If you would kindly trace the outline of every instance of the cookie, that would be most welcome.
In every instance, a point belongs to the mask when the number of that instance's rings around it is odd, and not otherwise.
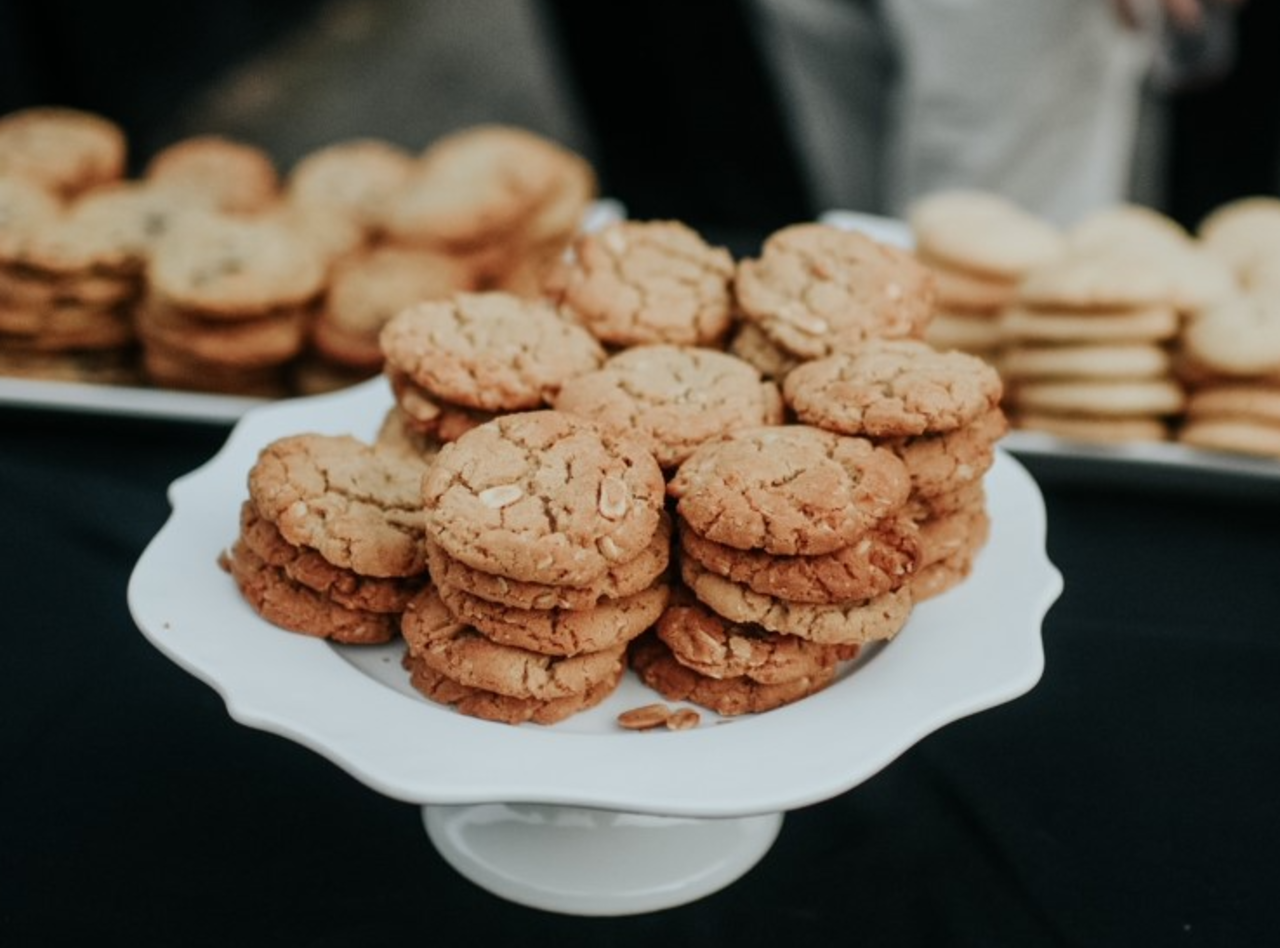
[[[603,433],[588,421],[563,412],[545,410],[510,414],[476,427],[442,449],[423,482],[428,536],[449,555],[474,568],[520,580],[558,585],[589,586],[615,565],[633,560],[649,545],[659,527],[664,500],[664,477],[654,457],[637,442]]]
[[[150,288],[173,305],[199,310],[207,317],[235,319],[260,315],[264,309],[303,305],[314,300],[323,291],[327,277],[326,261],[311,243],[297,240],[289,229],[277,221],[232,217],[224,214],[191,212],[160,241],[151,254],[147,274]]]
[[[702,445],[677,469],[667,488],[676,501],[676,510],[692,530],[712,540],[741,550],[758,549],[786,555],[827,553],[850,544],[905,501],[910,481],[903,464],[890,452],[863,440],[804,425],[783,425],[743,429]]]
[[[379,340],[390,370],[423,389],[428,400],[438,399],[462,406],[494,412],[543,408],[568,378],[597,368],[606,360],[603,348],[583,327],[561,318],[555,309],[545,302],[519,298],[507,293],[497,291],[480,293],[458,293],[445,300],[422,302],[398,313],[382,329]]]
[[[991,361],[998,357],[1004,338],[999,319],[999,312],[988,313],[974,313],[957,310],[939,309],[931,320],[925,332],[924,340],[934,348],[943,351],[956,350],[973,354]]]
[[[819,643],[831,645],[854,645],[893,638],[903,627],[909,618],[913,603],[909,584],[866,600],[854,600],[837,603],[805,603],[757,593],[746,586],[711,572],[689,557],[680,559],[681,578],[690,591],[711,610],[733,622],[758,625],[773,632],[794,635]]]
[[[556,585],[518,580],[471,567],[449,556],[439,546],[427,539],[427,555],[430,572],[439,587],[455,588],[495,603],[517,609],[538,610],[560,609],[569,610],[589,609],[606,599],[623,599],[653,586],[667,570],[671,554],[671,520],[664,510],[650,543],[633,559],[611,565],[597,580],[586,586]]]
[[[1018,302],[1025,307],[1068,312],[1082,310],[1086,312],[1142,309],[1170,305],[1173,294],[1172,281],[1166,269],[1141,256],[1094,250],[1063,254],[1029,272],[1019,284]]]
[[[0,263],[20,263],[38,230],[56,220],[62,212],[63,203],[54,193],[35,180],[16,175],[0,176]]]
[[[276,439],[261,450],[248,475],[249,498],[260,515],[275,526],[290,543],[314,549],[332,564],[372,577],[402,577],[415,575],[425,570],[424,521],[420,489],[421,467],[398,461],[351,436],[302,433]]]
[[[379,613],[400,613],[427,580],[425,572],[408,578],[387,578],[363,576],[353,570],[335,566],[314,550],[289,543],[274,525],[259,516],[252,503],[246,500],[242,505],[240,521],[240,538],[248,549],[270,566],[279,570],[290,579],[350,609]]]
[[[1002,381],[996,369],[978,357],[956,351],[938,351],[920,340],[869,340],[855,351],[838,353],[800,365],[788,375],[782,389],[784,398],[801,422],[841,433],[871,437],[905,437],[952,430],[966,424],[998,404],[1002,395]]]
[[[948,513],[928,518],[919,522],[919,538],[921,553],[921,569],[944,560],[953,560],[959,554],[966,551],[972,552],[985,545],[990,535],[990,516],[983,502],[970,504]]]
[[[432,462],[442,446],[441,442],[430,436],[421,434],[408,424],[402,409],[397,405],[392,405],[386,412],[374,437],[372,445],[375,451],[388,454],[396,460],[422,465],[424,469]]]
[[[290,203],[307,206],[321,206],[339,210],[366,228],[373,229],[385,210],[386,204],[409,177],[415,164],[415,156],[398,144],[378,138],[364,137],[340,140],[309,151],[293,165],[283,183],[284,196]]]
[[[660,584],[619,599],[602,599],[585,609],[523,609],[494,603],[451,586],[437,584],[437,592],[450,613],[459,621],[472,626],[493,642],[549,655],[567,656],[599,651],[626,644],[652,626],[662,614],[669,597],[668,586]]]
[[[761,594],[798,602],[829,603],[872,598],[901,586],[920,564],[922,553],[920,538],[914,523],[904,517],[893,516],[867,530],[856,542],[828,553],[806,556],[778,556],[752,550],[741,550],[714,542],[688,529],[679,530],[680,548],[683,555],[697,561],[701,567]]]
[[[732,324],[734,260],[726,249],[709,245],[695,230],[677,220],[622,220],[578,237],[567,261],[558,271],[547,291],[601,341],[613,347],[660,343],[695,346],[716,346],[722,341]]]
[[[822,678],[837,662],[855,657],[860,647],[823,645],[799,637],[770,632],[760,627],[729,622],[697,601],[693,600],[672,605],[663,612],[654,630],[656,637],[666,645],[679,663],[703,676],[715,679],[746,678],[762,684],[779,684],[805,678]]]
[[[1269,249],[1280,243],[1280,197],[1259,194],[1241,197],[1221,204],[1205,215],[1196,228],[1196,233],[1205,249],[1228,265],[1241,281],[1247,284],[1252,271],[1274,251]]]
[[[1087,311],[1037,309],[1015,304],[1002,311],[999,317],[1000,330],[1008,346],[1019,342],[1070,343],[1093,342],[1119,343],[1124,342],[1157,342],[1170,340],[1178,335],[1181,324],[1178,312],[1172,305],[1160,305]]]
[[[1134,442],[1156,442],[1168,440],[1171,434],[1169,423],[1163,418],[1148,416],[1113,417],[1065,415],[1045,412],[1019,411],[1012,418],[1014,426],[1020,429],[1041,432],[1061,438],[1080,442],[1118,444]]]
[[[1172,360],[1168,348],[1154,343],[1136,342],[1132,343],[1098,344],[1024,345],[1004,351],[999,362],[999,372],[1007,380],[1075,378],[1130,379],[1167,377],[1172,369]]]
[[[741,321],[735,328],[727,346],[728,352],[757,369],[763,378],[780,383],[791,370],[802,361],[784,350],[771,340],[757,324]]]
[[[1177,250],[1186,248],[1194,243],[1194,238],[1186,228],[1168,215],[1152,207],[1130,202],[1123,202],[1098,208],[1086,214],[1071,225],[1065,233],[1066,244],[1070,250],[1097,250],[1103,252],[1124,252],[1136,247],[1152,248],[1159,252],[1169,248]]]
[[[1017,276],[992,276],[985,273],[967,270],[958,265],[941,260],[918,248],[917,257],[930,268],[933,275],[938,308],[955,312],[986,315],[998,310],[1013,301],[1017,294]]]
[[[285,366],[279,364],[262,367],[220,366],[170,348],[155,340],[149,340],[141,349],[140,360],[146,381],[153,386],[178,390],[268,399],[283,398],[293,393]]]
[[[408,604],[401,618],[401,630],[410,654],[429,668],[465,686],[523,699],[547,700],[581,695],[596,686],[614,680],[625,663],[626,645],[620,644],[602,650],[566,656],[549,655],[497,643],[452,615],[434,587],[427,587]]]
[[[1020,411],[1109,417],[1120,416],[1162,416],[1175,415],[1183,409],[1185,397],[1182,387],[1175,381],[1165,378],[1119,380],[1032,381],[1020,384],[1017,390],[1017,404]]]
[[[346,644],[382,644],[394,638],[398,630],[398,615],[349,608],[310,588],[287,577],[281,569],[269,565],[252,551],[245,542],[238,540],[231,549],[220,556],[219,564],[231,575],[245,600],[258,615],[275,626],[293,632]]]
[[[591,419],[604,429],[619,434],[629,433],[646,445],[666,471],[676,467],[701,443],[733,430],[783,422],[783,404],[776,385],[763,379],[757,370],[734,356],[708,348],[656,344],[634,346],[614,354],[598,369],[569,378],[552,399],[554,408]]]
[[[625,668],[620,666],[613,678],[596,683],[580,694],[548,699],[518,698],[464,685],[436,671],[407,651],[401,662],[410,674],[410,684],[419,692],[433,701],[452,706],[459,712],[471,717],[513,725],[528,723],[552,725],[599,704],[611,695],[621,682]]]
[[[915,201],[907,210],[907,220],[918,249],[922,254],[955,267],[996,279],[1014,280],[1057,257],[1062,249],[1062,235],[1055,227],[1001,195],[975,189],[947,189],[934,192]]]
[[[155,296],[150,296],[134,310],[139,337],[147,344],[158,344],[175,353],[181,353],[197,363],[232,368],[253,369],[281,365],[302,353],[307,341],[313,313],[302,307],[286,307],[270,311],[259,317],[232,320],[206,317],[174,306]]]
[[[1280,372],[1280,297],[1241,296],[1210,308],[1188,321],[1180,337],[1181,347],[1188,357],[1200,366],[1217,374],[1232,377],[1275,374]]]
[[[715,678],[701,674],[678,661],[665,644],[654,636],[645,636],[634,645],[629,655],[630,665],[645,684],[671,701],[688,701],[727,716],[766,712],[792,703],[822,690],[835,680],[836,668],[834,664],[783,682],[763,683],[747,676]]]
[[[62,197],[71,197],[124,177],[127,157],[127,141],[123,128],[104,116],[83,110],[58,106],[34,106],[10,112],[0,117],[0,176],[25,178]]]
[[[142,179],[154,185],[178,192],[186,200],[235,215],[249,214],[263,210],[277,199],[280,189],[279,173],[269,153],[257,145],[217,135],[196,135],[181,139],[161,148],[150,157],[141,172]]]
[[[88,351],[128,348],[136,339],[132,318],[125,309],[61,302],[42,307],[16,307],[0,302],[0,332],[9,346],[39,352]]]
[[[1177,431],[1177,440],[1190,446],[1215,451],[1280,459],[1280,423],[1262,421],[1245,417],[1236,418],[1224,417],[1198,417],[1188,419]]]
[[[798,224],[776,231],[765,240],[760,257],[737,262],[734,286],[743,317],[756,324],[778,347],[799,358],[814,358],[855,347],[869,338],[922,337],[936,302],[932,274],[912,254],[859,233],[821,224]]]
[[[469,271],[449,256],[420,250],[383,246],[364,251],[340,261],[331,273],[323,306],[313,328],[313,343],[324,357],[342,364],[371,369],[380,369],[385,358],[379,336],[382,329],[397,313],[419,302],[446,298],[456,292],[474,289]]]
[[[1003,409],[996,405],[970,423],[953,431],[884,441],[884,447],[894,452],[903,462],[909,476],[912,493],[930,496],[952,492],[981,479],[994,463],[996,444],[1008,432],[1009,423]]]

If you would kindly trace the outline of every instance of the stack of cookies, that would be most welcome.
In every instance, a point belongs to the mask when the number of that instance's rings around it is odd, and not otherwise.
[[[453,132],[433,142],[418,156],[408,175],[380,209],[377,227],[387,242],[430,249],[456,258],[470,269],[475,285],[526,295],[540,295],[545,278],[579,230],[589,204],[598,194],[594,169],[582,157],[541,136],[512,126],[480,125]]]
[[[550,303],[497,290],[456,293],[445,299],[420,302],[397,313],[380,331],[380,345],[385,357],[385,371],[405,420],[419,432],[429,433],[450,442],[469,429],[500,414],[545,408],[566,380],[599,367],[606,357],[604,349],[584,327],[563,317]]]
[[[784,399],[800,421],[843,435],[864,438],[900,458],[910,479],[909,520],[919,528],[920,560],[908,582],[915,602],[927,600],[955,586],[971,573],[975,557],[988,540],[989,526],[983,477],[995,462],[995,446],[1008,427],[1001,405],[1003,386],[997,370],[978,356],[954,350],[942,352],[919,340],[871,340],[855,351],[835,354],[797,367],[783,385]]]
[[[670,551],[670,528],[664,510],[664,480],[655,459],[639,442],[606,434],[584,419],[553,410],[508,413],[477,426],[443,447],[423,480],[426,543],[433,585],[410,602],[403,615],[404,661],[414,687],[433,700],[455,706],[463,713],[496,721],[552,723],[603,701],[616,688],[625,670],[628,644],[657,621],[670,595],[665,577]]]
[[[305,350],[316,308],[327,285],[327,260],[318,248],[280,220],[272,217],[234,216],[222,212],[190,210],[152,251],[147,272],[148,294],[137,310],[137,330],[142,344],[144,366],[151,380],[167,387],[269,397],[289,393],[289,365]]]
[[[917,257],[931,269],[935,279],[938,310],[929,325],[925,339],[939,349],[956,349],[996,361],[1003,341],[998,316],[1015,299],[1019,282],[1028,272],[1054,258],[1062,249],[1062,237],[1056,228],[1000,195],[985,191],[947,190],[931,194],[917,201],[907,213]]]
[[[399,633],[400,615],[413,597],[429,586],[423,539],[420,485],[425,463],[372,446],[349,436],[302,434],[280,438],[264,447],[248,475],[248,498],[242,506],[239,537],[219,559],[253,609],[266,620],[287,630],[347,644],[387,643]]]
[[[669,699],[693,701],[725,715],[767,710],[815,693],[834,680],[838,661],[852,657],[864,643],[891,638],[904,626],[913,605],[908,583],[921,555],[916,528],[906,515],[910,475],[895,455],[868,442],[800,423],[743,428],[701,445],[677,468],[667,487],[675,505],[682,596],[651,635],[636,643],[630,660],[642,680]]]
[[[1170,346],[1180,332],[1182,316],[1170,272],[1146,254],[1123,254],[1084,249],[1068,252],[1031,272],[1019,286],[1018,300],[1000,316],[1006,347],[998,365],[1006,383],[1006,406],[1016,427],[1043,431],[1063,437],[1094,441],[1147,441],[1168,439],[1171,420],[1183,409],[1183,390],[1172,369]]]
[[[709,245],[697,232],[679,221],[623,221],[579,236],[563,263],[554,270],[543,291],[611,349],[652,343],[720,348],[732,325],[734,315],[733,280],[735,263],[727,250]]]
[[[1178,354],[1178,370],[1187,389],[1185,412],[1175,434],[1179,441],[1196,447],[1266,457],[1280,457],[1280,297],[1264,293],[1248,293],[1208,309],[1191,320],[1183,333]]]

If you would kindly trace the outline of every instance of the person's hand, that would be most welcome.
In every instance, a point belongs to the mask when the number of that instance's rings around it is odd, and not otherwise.
[[[1159,5],[1168,19],[1177,29],[1192,33],[1200,27],[1204,13],[1205,6],[1209,3],[1217,3],[1233,6],[1242,6],[1245,0],[1159,0]],[[1123,23],[1132,28],[1138,27],[1143,22],[1142,9],[1145,5],[1141,0],[1111,0],[1117,14]]]

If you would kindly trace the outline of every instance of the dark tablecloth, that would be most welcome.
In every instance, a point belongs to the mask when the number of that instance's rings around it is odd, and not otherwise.
[[[0,945],[363,945],[527,944],[692,945],[1253,946],[1276,945],[1280,882],[1280,494],[1234,493],[1229,481],[1204,491],[1110,484],[1029,467],[1042,483],[1049,515],[1049,552],[1067,583],[1044,623],[1045,673],[1025,697],[942,728],[861,785],[832,799],[787,814],[775,846],[747,875],[718,893],[672,910],[619,918],[573,918],[508,903],[462,878],[433,850],[415,806],[383,797],[305,747],[233,722],[216,693],[163,656],[136,630],[124,592],[134,561],[168,515],[165,486],[216,453],[227,433],[221,427],[7,409],[0,413],[0,510],[5,656],[0,669]]]

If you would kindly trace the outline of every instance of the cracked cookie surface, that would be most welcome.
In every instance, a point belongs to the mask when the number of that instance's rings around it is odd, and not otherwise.
[[[632,560],[648,546],[659,526],[664,500],[664,477],[653,455],[637,441],[611,436],[583,418],[552,410],[512,413],[478,426],[443,448],[422,483],[429,535],[449,556],[477,569],[517,579],[554,585],[589,586],[612,566]]]
[[[262,449],[248,476],[249,497],[260,516],[272,523],[289,542],[314,549],[333,564],[370,576],[410,576],[425,570],[424,519],[420,488],[422,473],[420,465],[400,461],[351,436],[304,433],[278,439]]]
[[[783,384],[783,396],[801,421],[841,433],[877,437],[909,436],[956,429],[999,403],[1003,387],[997,370],[977,356],[957,351],[942,352],[919,340],[869,340],[855,352],[840,353],[804,363],[793,370]]]
[[[598,368],[605,360],[605,351],[587,330],[563,317],[545,301],[524,299],[502,291],[458,293],[444,300],[425,301],[401,311],[384,326],[379,337],[390,370],[408,378],[432,397],[462,406],[489,411],[528,410],[543,407],[568,378]]]
[[[618,221],[596,232],[585,234],[576,241],[572,258],[556,273],[549,290],[598,338],[609,345],[626,346],[653,343],[708,345],[719,343],[731,326],[733,310],[732,280],[735,266],[727,249],[709,245],[695,230],[678,221],[627,221]]]
[[[632,434],[648,446],[664,469],[672,469],[688,457],[698,445],[731,430],[781,423],[784,411],[776,384],[763,380],[758,370],[737,358],[714,349],[657,344],[636,346],[612,355],[600,369],[567,380],[553,401],[556,408],[589,418],[611,432]]]
[[[783,555],[828,553],[850,543],[906,500],[910,479],[900,459],[863,438],[844,436],[807,425],[781,425],[744,429],[700,446],[677,470],[667,488],[677,500],[677,511],[694,531],[717,542],[740,549],[760,549]]]
[[[932,273],[909,253],[861,234],[821,224],[798,224],[778,230],[767,239],[758,258],[739,261],[734,279],[738,302],[745,318],[758,325],[773,342],[795,356],[810,359],[850,349],[870,338],[921,338],[934,310],[936,294]]]

